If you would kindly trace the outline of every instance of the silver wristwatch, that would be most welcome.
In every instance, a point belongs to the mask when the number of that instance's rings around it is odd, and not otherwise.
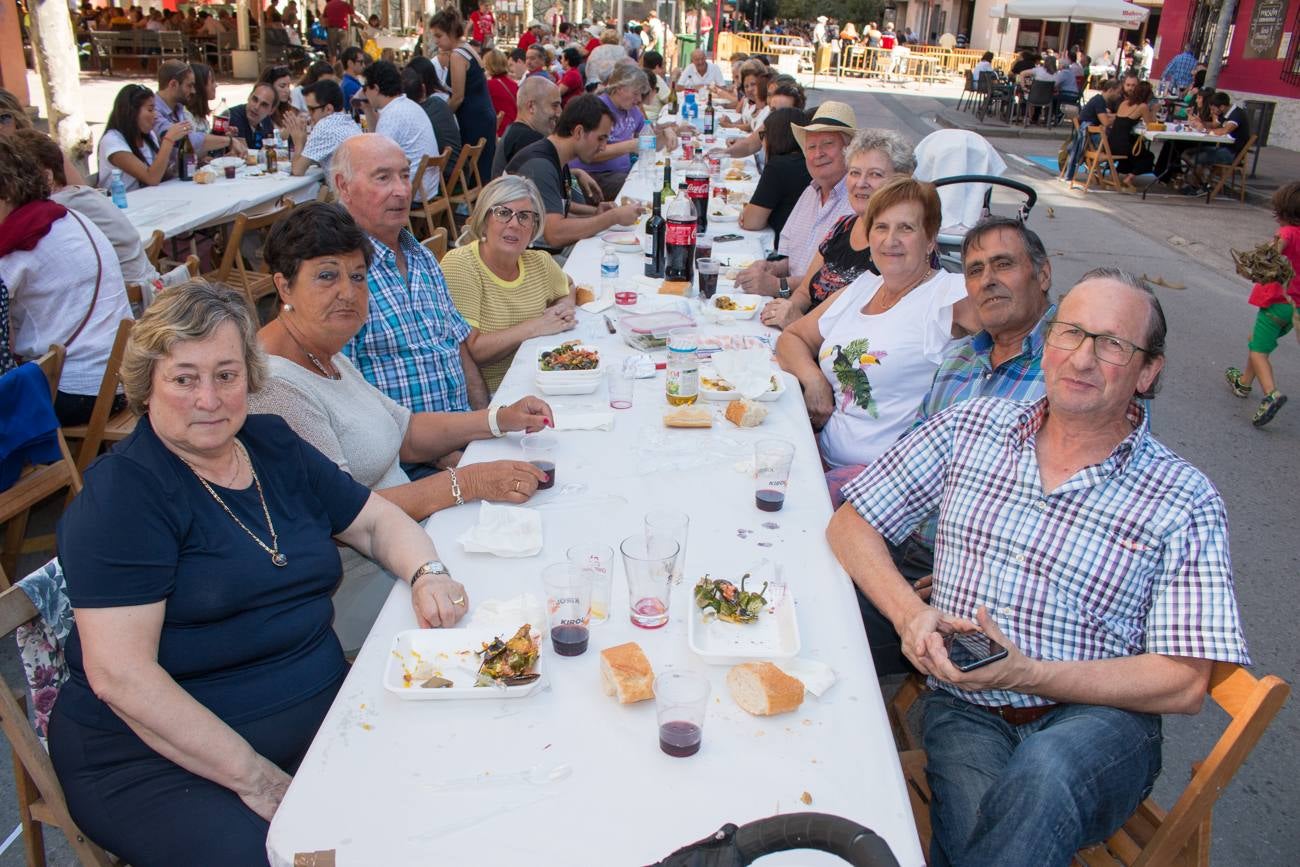
[[[442,575],[450,576],[450,572],[441,560],[432,560],[425,563],[418,568],[413,575],[409,583],[412,588],[419,578],[427,574]]]
[[[791,297],[793,291],[790,286],[787,278],[781,277],[783,278],[779,278],[779,284],[778,297],[782,299],[787,299]]]

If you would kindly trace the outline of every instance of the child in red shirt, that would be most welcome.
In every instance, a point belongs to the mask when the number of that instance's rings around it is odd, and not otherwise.
[[[1277,348],[1279,339],[1294,328],[1297,308],[1300,304],[1300,182],[1291,182],[1278,189],[1272,197],[1272,206],[1279,225],[1278,237],[1282,252],[1292,265],[1295,275],[1286,286],[1276,282],[1254,285],[1248,302],[1259,309],[1249,343],[1249,357],[1244,371],[1234,367],[1228,368],[1225,377],[1235,396],[1249,398],[1253,380],[1257,377],[1265,395],[1252,420],[1254,426],[1261,427],[1271,421],[1288,399],[1277,390],[1269,355]]]

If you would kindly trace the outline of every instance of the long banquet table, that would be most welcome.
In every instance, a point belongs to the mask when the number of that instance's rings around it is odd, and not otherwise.
[[[877,831],[907,867],[924,864],[893,740],[850,583],[823,538],[831,512],[815,442],[793,377],[759,428],[738,429],[718,415],[713,429],[664,429],[664,373],[636,382],[632,409],[615,411],[612,431],[560,431],[555,486],[529,502],[542,515],[544,547],[536,556],[516,560],[465,552],[456,540],[479,518],[477,504],[432,515],[425,526],[452,572],[468,588],[472,608],[527,593],[541,597],[540,571],[576,543],[601,543],[615,549],[611,618],[592,628],[590,649],[578,658],[557,657],[544,645],[548,687],[525,698],[464,701],[404,701],[385,691],[381,682],[395,634],[416,626],[405,585],[395,586],[271,824],[267,850],[274,867],[293,865],[295,853],[333,850],[342,865],[463,864],[629,865],[651,863],[727,824],[809,809],[851,818]],[[831,665],[837,678],[831,688],[790,714],[752,717],[733,703],[725,684],[726,666],[704,664],[687,646],[692,584],[705,573],[735,580],[749,568],[780,576],[794,596],[803,657]],[[671,758],[659,750],[653,701],[624,706],[601,693],[599,650],[626,641],[638,641],[657,671],[682,666],[706,672],[712,684],[702,749],[690,759]],[[630,625],[619,542],[642,531],[644,513],[658,507],[678,508],[691,516],[684,580],[673,588],[668,626],[651,632]],[[582,311],[575,333],[525,342],[498,392],[497,403],[535,392],[532,371],[537,351],[574,335],[598,347],[604,364],[616,364],[634,352],[604,326],[621,311],[615,306],[594,316]],[[775,514],[755,509],[751,474],[753,443],[774,436],[796,444],[786,508]],[[602,243],[594,239],[577,244],[565,268],[575,280],[595,286]],[[522,458],[518,434],[471,444],[464,462]],[[609,409],[603,383],[593,394],[548,398],[557,415]],[[715,246],[715,256],[755,259],[770,243],[771,233],[739,232],[733,224],[713,229],[745,235],[733,254]],[[639,252],[620,256],[623,287],[648,292]],[[703,334],[774,334],[755,320],[718,326],[700,321]],[[798,852],[763,859],[765,864],[842,864],[822,853]],[[645,199],[651,183],[634,173],[623,193]],[[697,314],[698,301],[667,301]]]

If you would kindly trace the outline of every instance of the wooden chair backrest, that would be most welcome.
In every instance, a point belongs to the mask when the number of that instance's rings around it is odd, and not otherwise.
[[[105,431],[113,414],[112,409],[121,381],[121,366],[126,346],[135,322],[131,319],[123,319],[119,323],[113,344],[90,417],[83,429],[69,430],[69,435],[82,438],[82,442],[77,454],[77,467],[82,474],[98,455],[105,438]]]
[[[165,239],[162,230],[155,229],[152,233],[151,237],[148,243],[144,245],[144,251],[148,260],[155,269],[159,268],[163,246]]]
[[[447,251],[448,245],[448,234],[445,228],[439,227],[427,238],[420,243],[432,253],[440,263]]]
[[[279,206],[272,210],[256,216],[241,214],[237,216],[228,235],[226,248],[223,253],[221,263],[212,278],[220,283],[229,280],[232,271],[237,271],[241,277],[246,279],[248,275],[248,268],[240,249],[242,238],[246,232],[264,229],[290,214],[294,208],[294,202],[287,200],[282,200]]]
[[[42,370],[49,385],[51,401],[55,400],[59,384],[61,380],[61,373],[66,357],[66,351],[62,345],[54,344],[37,360],[37,364]]]
[[[90,841],[79,829],[69,813],[63,791],[47,753],[8,683],[0,675],[0,724],[23,774],[35,790],[33,798],[25,806],[36,821],[60,827],[81,864],[108,867],[114,862],[104,850]],[[0,592],[0,635],[9,636],[21,625],[37,617],[38,613],[25,593],[17,587],[10,587]]]
[[[458,170],[453,176],[453,182],[459,182],[453,189],[452,200],[457,201],[463,201],[472,205],[476,199],[483,185],[478,165],[479,158],[486,146],[486,139],[481,137],[475,144],[463,146],[458,162]]]
[[[436,169],[440,177],[440,184],[442,175],[450,158],[451,152],[450,147],[445,147],[439,155],[431,155],[427,154],[421,158],[416,170],[411,179],[412,205],[413,210],[420,209],[424,203],[416,200],[422,195],[424,187],[424,180],[427,173]]]
[[[1248,139],[1246,144],[1237,155],[1230,165],[1217,167],[1231,173],[1244,172],[1246,160],[1258,137],[1257,135],[1251,135]]]

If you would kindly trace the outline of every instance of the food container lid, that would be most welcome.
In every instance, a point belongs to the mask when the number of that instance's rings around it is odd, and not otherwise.
[[[697,323],[689,316],[676,311],[658,311],[653,313],[639,314],[623,314],[619,320],[620,324],[633,334],[651,334],[657,336],[667,336],[667,332],[673,329],[692,327]]]

